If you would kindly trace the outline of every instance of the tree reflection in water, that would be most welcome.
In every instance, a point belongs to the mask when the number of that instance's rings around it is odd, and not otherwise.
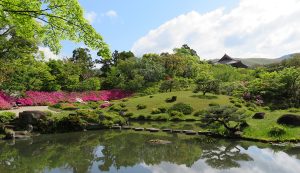
[[[210,166],[214,168],[221,169],[227,169],[236,167],[240,167],[239,161],[253,161],[253,160],[250,156],[245,153],[241,153],[241,150],[239,145],[235,142],[224,142],[223,140],[223,144],[220,140],[213,140],[213,142],[209,145],[205,144],[201,146],[204,148],[203,153],[200,159],[204,159],[206,163]]]
[[[63,169],[68,172],[79,173],[106,171],[110,171],[111,168],[118,169],[122,167],[134,167],[140,164],[153,165],[158,165],[163,162],[167,162],[176,165],[184,165],[191,168],[198,160],[204,160],[210,167],[220,169],[226,169],[240,166],[239,161],[251,161],[252,158],[243,152],[244,143],[231,142],[203,137],[179,136],[165,133],[151,134],[144,132],[132,132],[102,131],[100,132],[70,133],[53,135],[44,135],[35,138],[31,141],[16,141],[14,145],[9,144],[9,142],[0,141],[0,167],[1,173],[26,173],[45,172],[45,170]],[[160,139],[172,141],[172,144],[160,145],[154,145],[146,142],[152,139]],[[287,151],[293,153],[292,149],[288,148]],[[283,150],[282,148],[277,150]]]

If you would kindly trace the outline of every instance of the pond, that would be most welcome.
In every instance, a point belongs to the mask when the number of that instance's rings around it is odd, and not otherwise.
[[[188,136],[181,134],[170,134],[162,132],[157,133],[110,130],[102,130],[104,131],[83,132],[59,134],[47,135],[41,135],[27,140],[5,141],[0,141],[0,173],[93,173],[104,172],[111,173],[115,172],[126,173],[165,173],[169,172],[174,173],[206,173],[231,172],[236,173],[240,172],[277,173],[300,173],[300,147],[274,146],[267,144],[242,141],[234,141],[217,139],[200,136]],[[171,143],[162,145],[148,143],[152,139],[158,139],[171,141]]]

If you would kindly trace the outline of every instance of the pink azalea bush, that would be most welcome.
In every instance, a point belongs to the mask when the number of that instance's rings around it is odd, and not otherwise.
[[[67,102],[72,103],[76,102],[79,98],[83,100],[84,102],[93,101],[98,101],[115,100],[122,99],[128,97],[129,97],[133,94],[131,92],[127,92],[122,90],[115,89],[111,90],[94,91],[86,92],[70,92],[72,93],[66,92],[51,92],[31,91],[27,91],[25,95],[27,96],[16,100],[17,103],[25,106],[40,105],[51,105],[56,104],[60,102]]]
[[[12,107],[12,103],[14,102],[14,99],[8,95],[1,91],[0,92],[0,110],[9,109]]]

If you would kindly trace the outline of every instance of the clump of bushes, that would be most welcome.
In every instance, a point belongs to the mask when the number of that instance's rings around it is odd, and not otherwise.
[[[171,98],[167,98],[165,101],[165,102],[170,103],[175,102],[177,100],[177,96],[172,96]]]
[[[143,104],[139,104],[136,106],[138,110],[146,109],[147,106]]]
[[[193,109],[191,105],[190,104],[180,103],[176,103],[178,104],[174,104],[169,110],[169,112],[176,111],[183,113],[184,115],[188,115],[192,113],[193,111]]]
[[[15,120],[16,114],[15,113],[9,112],[4,112],[0,113],[0,123],[7,123],[13,120],[14,118]]]
[[[93,109],[95,109],[99,108],[99,104],[100,106],[99,102],[88,102],[88,106]]]
[[[243,106],[239,103],[235,103],[234,106],[240,108]]]
[[[284,128],[280,126],[274,126],[270,129],[269,134],[269,136],[274,137],[279,137],[285,134],[286,132]]]
[[[119,104],[115,104],[110,107],[109,108],[110,111],[118,112],[122,111],[125,112],[129,109],[127,109],[125,104],[125,107],[121,107],[123,106]]]
[[[52,106],[53,107],[59,109],[66,110],[70,110],[70,111],[79,109],[73,104],[71,103],[58,103]]]

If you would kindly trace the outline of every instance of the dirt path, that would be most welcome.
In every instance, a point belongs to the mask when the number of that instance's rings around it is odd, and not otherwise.
[[[17,109],[10,110],[6,110],[0,111],[0,113],[3,112],[12,112],[16,113],[17,116],[20,112],[27,111],[48,111],[55,112],[51,110],[47,107],[49,106],[28,106],[26,107],[20,107]]]

